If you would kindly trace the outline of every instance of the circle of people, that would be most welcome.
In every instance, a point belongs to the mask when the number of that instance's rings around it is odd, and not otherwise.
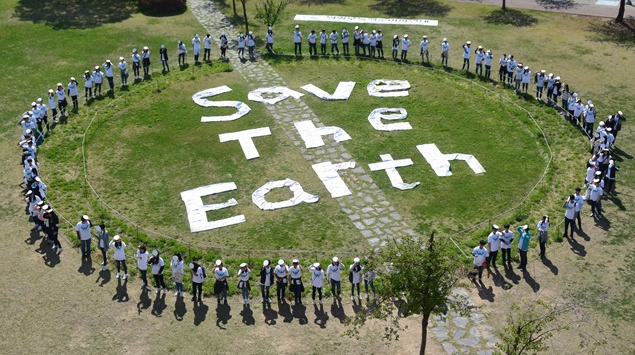
[[[591,205],[591,216],[602,220],[602,199],[604,195],[613,193],[615,188],[615,174],[619,169],[610,153],[625,119],[621,110],[611,115],[594,130],[597,111],[590,99],[585,106],[579,95],[562,82],[559,77],[540,69],[533,77],[538,101],[546,91],[547,104],[557,108],[560,95],[562,115],[571,122],[580,125],[591,141],[591,157],[588,162],[584,184],[565,200],[564,236],[573,239],[574,230],[582,231],[580,214],[585,200]],[[53,123],[58,124],[58,109],[61,119],[67,118],[68,96],[71,100],[73,113],[78,111],[79,84],[74,76],[66,86],[61,83],[48,90],[47,105],[41,97],[31,103],[31,108],[21,116],[22,133],[18,145],[22,150],[20,164],[23,168],[26,208],[35,229],[44,232],[44,236],[58,254],[63,251],[58,236],[60,220],[54,209],[45,203],[47,186],[40,177],[37,159],[37,149],[51,129],[48,119],[50,109]],[[338,44],[341,38],[343,55],[349,55],[349,41],[352,36],[355,55],[384,59],[382,30],[367,31],[356,26],[352,34],[344,27],[339,35],[335,29],[328,36],[325,30],[311,30],[307,38],[310,55],[318,55],[316,41],[320,41],[322,55],[326,55],[326,44],[330,41],[332,55],[340,55]],[[287,283],[297,302],[301,302],[301,294],[304,290],[299,263],[294,258],[292,267],[287,267],[281,259],[273,270],[267,259],[260,271],[260,283],[263,302],[270,302],[269,287],[276,281],[278,299],[284,298]],[[495,266],[498,250],[502,250],[503,266],[511,266],[511,245],[515,237],[508,224],[502,231],[494,224],[486,242],[482,240],[473,251],[475,271],[472,276],[482,278],[483,267]],[[516,61],[512,54],[502,54],[499,60],[499,81],[520,93],[527,93],[533,73],[528,66]],[[108,83],[110,92],[114,93],[114,76],[115,66],[109,59],[101,65],[85,71],[83,75],[86,102],[101,95],[104,77]],[[335,300],[341,298],[340,272],[344,267],[336,257],[324,273],[319,262],[310,266],[314,303],[316,290],[321,304],[321,289],[326,279],[330,282]],[[146,276],[147,265],[151,265],[158,292],[166,289],[163,277],[164,262],[156,249],[150,259],[145,247],[141,246],[135,255],[145,288],[149,287]],[[485,50],[479,45],[474,51],[469,40],[462,44],[463,70],[470,71],[470,60],[474,52],[477,74],[490,79],[494,56],[491,50]],[[121,266],[124,270],[123,279],[128,277],[124,250],[125,244],[118,235],[108,242],[108,234],[102,222],[98,230],[99,248],[102,253],[104,270],[107,263],[106,250],[114,248],[118,279]],[[149,47],[144,46],[140,54],[134,47],[131,57],[133,73],[136,81],[152,76]],[[367,300],[369,287],[374,291],[374,272],[363,273],[357,257],[350,269],[349,278],[353,286],[352,301],[356,284],[359,300],[359,283],[364,280]],[[83,256],[90,255],[91,225],[88,216],[83,216],[75,228]],[[208,33],[202,39],[197,33],[192,40],[194,63],[198,63],[202,45],[204,61],[211,61],[212,36]],[[519,233],[518,246],[520,258],[519,268],[525,270],[527,263],[527,252],[531,236],[528,225],[516,227]],[[191,273],[194,299],[201,300],[202,283],[206,278],[204,267],[193,262],[188,265]],[[228,272],[218,260],[214,269],[215,295],[226,297]],[[392,39],[392,58],[396,60],[401,48],[400,60],[405,61],[412,42],[406,33],[402,38],[395,34]],[[255,37],[251,30],[245,37],[241,32],[236,40],[239,58],[243,59],[245,46],[251,59],[255,57]],[[171,264],[173,278],[177,288],[176,295],[183,296],[183,260],[180,255],[174,255]],[[550,223],[547,215],[537,225],[539,233],[540,256],[544,258]],[[249,279],[251,271],[247,265],[241,265],[238,287],[243,291],[244,303],[248,304]],[[298,24],[293,31],[294,51],[296,56],[301,56],[303,37]],[[120,73],[122,87],[128,86],[128,64],[123,56],[116,66]],[[178,66],[187,65],[187,47],[183,41],[177,40]],[[429,37],[423,35],[419,52],[422,63],[429,62]],[[440,44],[442,66],[448,66],[450,46],[446,37]],[[170,72],[168,51],[165,45],[161,45],[159,52],[163,72]],[[219,38],[221,58],[225,60],[230,41],[223,30]],[[274,33],[272,27],[268,27],[265,47],[273,55]]]

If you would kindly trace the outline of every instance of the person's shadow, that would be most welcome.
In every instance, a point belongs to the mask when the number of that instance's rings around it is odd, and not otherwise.
[[[356,314],[362,311],[363,307],[362,306],[362,301],[359,301],[354,299],[352,305],[353,312]]]
[[[157,294],[156,298],[155,298],[152,310],[151,309],[151,314],[157,317],[161,317],[163,312],[167,307],[165,303],[165,300],[166,294],[164,291],[163,293]]]
[[[95,269],[92,265],[92,259],[90,255],[87,257],[82,257],[80,267],[78,268],[78,272],[84,274],[85,276],[89,276],[94,273]]]
[[[524,271],[523,269],[523,277],[525,281],[532,289],[534,293],[538,292],[540,288],[540,284],[531,276],[529,272],[525,269]]]
[[[183,297],[177,296],[175,303],[175,308],[173,312],[174,316],[177,321],[181,321],[184,319],[184,315],[188,312],[187,311]]]
[[[25,239],[24,242],[29,245],[33,245],[35,244],[37,240],[41,239],[40,233],[37,229],[37,227],[35,227],[31,229],[29,236],[29,238]]]
[[[278,303],[279,308],[278,311],[279,315],[283,318],[283,322],[286,323],[291,323],[293,320],[293,315],[291,311],[291,309],[288,303],[284,300]]]
[[[336,318],[343,324],[346,322],[347,317],[345,313],[344,309],[341,303],[342,302],[336,302],[331,305],[331,315]]]
[[[514,268],[511,266],[504,265],[505,273],[505,277],[509,280],[514,284],[516,285],[520,283],[521,278],[519,275],[514,272]],[[511,288],[511,284],[509,287]]]
[[[549,268],[551,272],[555,275],[558,275],[559,270],[557,266],[555,266],[547,257],[543,257],[545,258],[542,258],[542,263]]]
[[[244,304],[243,307],[242,312],[241,310],[240,314],[242,317],[242,323],[248,326],[256,324],[255,323],[255,319],[253,316],[253,312],[251,309],[249,304]]]
[[[53,268],[58,264],[61,262],[60,258],[56,251],[49,247],[44,253],[42,257],[46,266]]]
[[[480,298],[484,300],[486,300],[490,302],[494,302],[495,296],[492,286],[486,287],[482,281],[483,280],[478,281],[479,285],[478,292]]]
[[[194,325],[197,326],[201,324],[206,319],[206,315],[209,309],[210,308],[201,301],[198,302],[194,302],[193,312],[194,314]]]
[[[578,228],[577,230],[576,228],[576,234],[582,238],[582,239],[586,241],[590,241],[590,239],[589,235],[585,233],[582,229]]]
[[[228,322],[232,317],[230,313],[231,309],[232,308],[228,305],[230,304],[223,304],[225,303],[218,305],[216,309],[216,318],[217,316],[216,325],[217,327],[224,330],[227,329],[223,326],[226,326]]]
[[[292,308],[292,313],[294,318],[298,319],[299,324],[302,325],[308,324],[308,319],[306,315],[306,308],[307,307],[302,304],[295,304]]]
[[[152,303],[151,299],[149,298],[148,289],[145,287],[143,287],[137,305],[138,314],[141,314],[143,310],[149,309]]]
[[[276,320],[278,317],[278,313],[274,310],[272,309],[270,304],[268,302],[264,302],[263,305],[263,315],[265,319],[265,324],[270,325],[274,325],[278,322]]]
[[[129,296],[127,292],[127,280],[118,279],[118,286],[117,286],[115,295],[112,298],[113,301],[122,302],[128,302],[129,298]]]
[[[498,266],[493,266],[493,271],[491,275],[495,286],[500,287],[506,290],[510,289],[512,286],[503,276],[498,268]],[[506,267],[503,264],[504,268]]]
[[[100,284],[98,285],[101,287],[102,287],[108,283],[111,279],[111,273],[109,269],[104,269],[106,270],[102,270],[99,272],[99,276],[95,282]],[[100,281],[101,279],[101,283]]]
[[[323,329],[326,328],[326,325],[329,319],[328,313],[324,312],[323,306],[324,305],[320,304],[318,305],[314,305],[314,313],[316,317],[314,321],[314,323]]]
[[[584,246],[578,243],[576,239],[572,238],[567,238],[567,240],[570,246],[570,250],[575,254],[581,257],[586,257],[587,253]]]

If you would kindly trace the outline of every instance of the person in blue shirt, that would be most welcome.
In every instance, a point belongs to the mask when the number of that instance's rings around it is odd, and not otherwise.
[[[527,253],[529,246],[529,242],[531,238],[531,234],[529,232],[529,225],[523,225],[522,227],[518,225],[517,229],[520,234],[518,242],[518,247],[520,258],[520,264],[518,268],[524,271],[527,265]]]

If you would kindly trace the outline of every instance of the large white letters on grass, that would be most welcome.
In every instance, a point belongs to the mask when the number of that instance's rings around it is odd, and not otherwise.
[[[203,205],[202,197],[238,189],[234,182],[227,183],[221,183],[205,186],[182,192],[181,197],[185,204],[188,216],[191,232],[197,232],[224,227],[245,222],[246,220],[244,215],[238,215],[223,219],[212,221],[208,221],[207,216],[207,211],[212,211],[234,206],[238,204],[236,200],[232,198],[226,202],[208,205]]]
[[[338,170],[350,169],[355,168],[355,162],[351,161],[337,164],[333,164],[330,162],[325,162],[312,165],[312,167],[331,195],[334,198],[351,195],[351,192],[343,181],[338,173]]]
[[[410,85],[408,81],[404,80],[393,80],[380,79],[371,81],[367,86],[367,89],[370,96],[379,97],[397,97],[408,96],[409,94]]]
[[[232,115],[222,116],[201,116],[201,122],[212,122],[233,121],[245,115],[250,112],[250,107],[242,102],[238,101],[211,101],[205,98],[210,97],[231,91],[233,90],[226,86],[220,86],[195,93],[192,97],[193,101],[200,106],[205,107],[233,107],[238,111]]]
[[[450,167],[450,160],[461,160],[466,161],[469,167],[477,174],[485,173],[485,170],[475,157],[472,155],[458,153],[446,154],[442,154],[441,152],[435,144],[425,144],[421,145],[417,145],[417,148],[438,176],[451,176],[452,174]]]
[[[305,121],[301,121],[293,122],[307,148],[314,148],[326,145],[322,139],[322,136],[327,135],[333,135],[333,137],[336,142],[340,142],[352,139],[343,129],[333,126],[317,128],[310,119]]]
[[[314,203],[318,201],[320,197],[305,192],[300,184],[296,181],[286,178],[288,179],[268,182],[264,185],[252,193],[252,202],[262,210],[271,210],[289,207],[297,205],[303,202],[308,203]],[[274,188],[281,188],[283,187],[287,187],[292,191],[294,196],[288,200],[273,203],[265,201],[265,195]]]
[[[258,151],[254,143],[253,138],[271,135],[270,127],[264,127],[260,128],[240,131],[231,133],[219,134],[220,142],[225,142],[238,140],[247,160],[257,158],[260,156]]]
[[[407,190],[412,189],[419,185],[421,182],[416,182],[409,184],[404,183],[399,173],[396,168],[399,167],[403,167],[413,165],[412,159],[406,159],[394,160],[390,154],[384,154],[380,156],[383,162],[368,164],[371,171],[385,170],[391,182],[392,186],[401,190]]]
[[[261,102],[267,104],[274,104],[283,100],[289,97],[294,97],[292,98],[298,99],[305,95],[301,93],[293,90],[286,87],[278,86],[273,87],[259,88],[248,93],[248,99],[252,101]],[[262,94],[267,94],[269,95],[276,94],[276,96],[269,98],[264,98]]]
[[[379,108],[372,111],[368,117],[368,120],[375,129],[379,131],[388,131],[407,130],[411,130],[412,126],[407,122],[401,122],[390,124],[386,124],[382,123],[381,119],[390,120],[399,120],[407,118],[407,111],[402,108]],[[391,114],[385,114],[387,113],[393,113]]]
[[[356,83],[354,82],[339,82],[339,83],[335,91],[332,95],[312,84],[310,84],[300,87],[308,92],[313,94],[318,97],[324,100],[346,100],[349,98]]]

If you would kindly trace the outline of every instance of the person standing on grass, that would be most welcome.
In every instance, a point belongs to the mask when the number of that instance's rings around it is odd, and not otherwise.
[[[349,44],[350,34],[346,28],[343,28],[341,34],[342,38],[342,42],[343,54],[346,56],[350,55],[349,50]]]
[[[361,33],[361,38],[362,54],[365,56],[367,56],[367,54],[366,50],[368,49],[368,55],[370,55],[370,37],[368,32],[364,30],[362,30]]]
[[[608,194],[612,194],[615,188],[615,186],[616,172],[619,171],[619,167],[616,166],[614,161],[615,160],[611,159],[607,168],[605,176],[605,192]]]
[[[227,298],[228,282],[227,280],[229,276],[228,271],[223,265],[222,260],[216,260],[215,264],[214,273],[215,279],[214,288],[214,292],[217,297],[217,301],[220,306],[221,302],[221,293],[224,300],[224,304],[227,304]]]
[[[568,100],[566,108],[568,112],[570,121],[573,117],[574,109],[574,106],[577,101],[578,94],[574,92],[570,96]]]
[[[377,56],[382,59],[384,59],[383,42],[383,34],[381,30],[377,30],[376,38],[377,42],[376,46],[377,50]]]
[[[546,245],[548,241],[548,231],[550,224],[549,217],[546,215],[544,215],[541,221],[538,222],[537,227],[539,232],[538,239],[540,247],[540,252],[539,256],[542,258],[546,258]],[[573,232],[573,223],[571,226]]]
[[[250,278],[251,271],[246,263],[240,263],[240,269],[238,272],[237,277],[239,278],[238,287],[241,291],[242,296],[244,305],[249,305]]]
[[[287,283],[288,269],[283,259],[280,259],[277,265],[274,270],[276,281],[276,285],[277,301],[280,302],[284,300]]]
[[[491,77],[491,69],[494,57],[492,51],[488,49],[486,52],[485,57],[485,75],[487,79],[490,79]]]
[[[344,268],[344,265],[340,262],[338,257],[333,257],[332,262],[327,269],[327,278],[331,285],[331,290],[333,297],[333,303],[336,303],[336,299],[341,301],[341,272]]]
[[[499,60],[499,65],[500,63],[499,70],[499,81],[504,84],[505,83],[505,79],[507,72],[507,61],[508,59],[506,54],[502,54],[500,59]]]
[[[180,40],[178,40],[177,43],[178,64],[180,66],[187,64],[186,63],[185,56],[187,51],[186,48],[185,44]]]
[[[392,56],[393,60],[397,60],[398,49],[400,44],[400,39],[399,41],[398,35],[395,34],[393,37],[392,52]]]
[[[99,226],[99,231],[97,236],[98,242],[98,247],[101,251],[103,260],[102,265],[102,271],[106,271],[107,259],[107,253],[109,246],[110,241],[108,232],[106,229],[105,223],[101,222]]]
[[[133,73],[135,77],[135,79],[140,79],[140,69],[141,57],[138,53],[136,48],[133,48],[131,58],[133,66]]]
[[[516,92],[520,92],[522,82],[523,72],[523,65],[522,63],[518,63],[515,69],[515,73],[514,80],[515,85],[514,87]]]
[[[545,71],[546,70],[540,70],[540,72],[536,73],[534,80],[535,81],[536,91],[536,100],[541,100],[542,98],[543,90],[546,78]]]
[[[528,66],[523,67],[522,78],[522,92],[526,94],[528,92],[528,88],[529,84],[530,84],[532,71],[530,70]]]
[[[478,46],[476,51],[475,52],[475,63],[476,69],[475,73],[478,75],[483,76],[483,62],[485,58],[485,54],[482,46]]]
[[[60,118],[66,117],[66,108],[68,104],[67,101],[66,96],[66,92],[63,87],[62,83],[58,83],[55,91],[57,99],[58,106],[60,110]],[[55,119],[54,117],[54,122],[56,122]],[[70,92],[70,87],[69,90]]]
[[[326,55],[326,42],[328,37],[325,31],[325,29],[321,29],[320,32],[321,55]]]
[[[582,103],[581,99],[577,99],[573,106],[573,116],[575,120],[576,125],[578,125],[581,123],[581,119],[584,112],[584,106]],[[586,133],[586,128],[585,131]]]
[[[195,34],[194,38],[192,39],[193,51],[195,64],[199,63],[198,59],[200,54],[201,45],[201,41],[198,34]]]
[[[295,28],[293,33],[294,47],[294,53],[297,57],[302,55],[302,32],[301,34],[299,25],[295,25]]]
[[[250,30],[247,36],[247,41],[248,53],[251,60],[255,59],[255,42],[253,34],[252,30],[251,32]]]
[[[565,109],[565,115],[569,120],[570,118],[567,113],[568,111],[568,101],[570,97],[570,90],[568,84],[565,84],[561,86],[561,93],[560,91],[561,99],[561,106],[564,111]]]
[[[486,261],[489,256],[488,250],[484,247],[486,243],[484,240],[481,240],[478,246],[473,249],[472,254],[474,258],[473,262],[475,273],[478,275],[479,281],[482,281],[483,265]],[[472,281],[476,281],[475,280],[476,275],[472,277]]]
[[[593,132],[594,124],[597,113],[593,103],[589,103],[588,106],[583,112],[585,120],[585,130],[587,134],[587,135],[592,136]]]
[[[339,55],[338,40],[339,36],[335,29],[333,29],[329,37],[330,37],[331,45],[331,55],[335,55],[335,51],[339,57]]]
[[[575,227],[576,208],[577,206],[576,199],[576,195],[571,195],[564,201],[563,208],[565,209],[564,230],[563,236],[565,239],[570,228],[569,238],[573,239],[573,234]]]
[[[581,215],[581,210],[584,203],[584,198],[581,194],[581,187],[576,187],[575,192],[574,198],[575,206],[574,210],[575,210],[574,216],[578,223],[578,227],[577,227],[579,231],[582,231],[581,218],[580,213]],[[574,221],[573,226],[575,226],[575,222]]]
[[[266,47],[268,51],[269,54],[274,54],[273,48],[274,42],[274,33],[271,26],[269,26],[266,35],[266,40],[267,42]]]
[[[522,270],[526,270],[527,262],[527,254],[531,237],[529,230],[529,225],[524,225],[522,226],[518,226],[517,229],[519,233],[518,246],[519,253],[520,259],[520,264],[518,269]]]
[[[273,283],[274,277],[274,272],[270,265],[270,260],[264,260],[263,265],[260,271],[260,285],[263,305],[266,301],[271,304],[270,292],[270,288]]]
[[[204,56],[203,60],[206,61],[211,61],[211,54],[212,42],[213,42],[210,34],[208,32],[203,40],[204,48]]]
[[[160,256],[158,250],[154,249],[152,253],[152,258],[148,261],[151,266],[151,270],[156,286],[156,294],[159,294],[162,290],[165,295],[166,291],[166,286],[164,281],[164,277],[163,273],[165,264],[163,259]]]
[[[126,245],[121,239],[120,235],[115,235],[109,245],[114,251],[114,259],[116,263],[117,272],[116,277],[118,280],[120,277],[120,273],[122,267],[124,272],[123,278],[125,281],[128,277],[125,250]]]
[[[94,89],[95,97],[98,95],[98,91],[99,92],[99,96],[103,96],[101,94],[101,89],[103,82],[104,75],[103,74],[99,66],[95,66],[95,68],[92,74],[93,79],[95,86],[95,91]]]
[[[170,71],[169,66],[169,61],[167,49],[164,44],[161,44],[159,52],[162,65],[162,69],[165,73]]]
[[[317,50],[316,46],[317,40],[317,35],[315,34],[315,30],[311,30],[309,36],[308,34],[307,38],[309,49],[310,56],[317,55]]]
[[[408,38],[408,34],[405,34],[401,42],[401,60],[403,61],[407,60],[407,54],[408,50],[412,43]]]
[[[590,216],[599,219],[603,219],[602,213],[601,202],[602,196],[603,198],[604,191],[600,184],[600,178],[594,179],[592,184],[589,185],[590,195],[589,199],[591,204],[591,212]]]
[[[369,289],[372,290],[373,294],[373,298],[376,298],[376,293],[374,285],[374,280],[376,277],[376,272],[375,270],[367,269],[363,276],[364,278],[364,283],[366,295],[366,297],[365,297],[368,302],[369,298]]]
[[[290,278],[290,285],[289,289],[294,295],[294,301],[296,305],[302,304],[302,293],[304,290],[304,286],[303,286],[301,277],[302,275],[302,269],[300,265],[298,259],[292,259],[292,267],[289,267],[288,271]]]
[[[67,92],[70,97],[71,97],[72,101],[73,109],[72,107],[73,112],[78,110],[78,92],[79,94],[78,84],[75,78],[76,77],[71,77],[70,80],[69,84],[67,86]]]
[[[517,62],[512,54],[511,53],[508,57],[507,62],[507,69],[506,67],[507,73],[507,82],[510,87],[512,87],[514,78],[515,70],[517,66]]]
[[[469,62],[471,55],[471,41],[467,41],[466,43],[462,45],[463,51],[463,63],[462,70],[464,70],[467,68],[468,73],[470,64]]]
[[[127,63],[124,58],[125,57],[120,57],[119,60],[118,69],[119,67],[120,72],[122,87],[127,85],[128,76],[129,76],[127,68]]]
[[[558,76],[556,76],[555,79],[551,92],[552,101],[552,105],[555,109],[557,106],[558,98],[559,92],[560,94],[562,84],[561,82],[561,78]]]
[[[420,43],[420,52],[422,63],[423,64],[425,63],[425,59],[426,57],[429,64],[429,52],[428,50],[429,46],[429,42],[427,36],[428,35],[424,35],[421,42]]]
[[[512,243],[514,239],[514,233],[510,229],[510,224],[508,223],[504,225],[504,229],[500,238],[502,255],[503,267],[507,266],[511,267],[511,255]]]
[[[174,295],[177,296],[183,297],[183,290],[184,272],[183,265],[184,263],[180,253],[177,253],[173,256],[171,264],[172,278],[175,284],[176,290]]]
[[[147,271],[149,254],[145,245],[141,244],[138,249],[134,256],[137,261],[137,267],[140,272],[140,276],[143,282],[143,284],[141,288],[146,290],[150,290],[147,279]]]
[[[496,267],[496,261],[498,252],[500,245],[501,234],[499,231],[499,226],[495,224],[492,227],[492,232],[488,236],[488,241],[487,239],[488,244],[489,262],[493,267]]]
[[[191,262],[189,266],[191,274],[192,286],[192,295],[193,293],[192,302],[202,302],[202,289],[203,283],[206,277],[205,272],[202,266],[195,262]],[[196,298],[198,293],[198,299]]]
[[[360,54],[359,47],[360,49],[361,39],[361,34],[358,26],[355,26],[354,31],[353,37],[354,39],[354,44],[355,55],[359,55]]]
[[[150,52],[148,47],[144,46],[142,50],[142,62],[144,74],[144,78],[148,77],[150,75],[149,70],[150,72],[150,63],[151,65],[150,58]]]
[[[89,70],[86,70],[83,76],[85,83],[84,88],[85,86],[85,101],[87,101],[93,97],[93,90],[92,92],[93,84],[93,78],[91,75]]]
[[[369,56],[374,58],[375,56],[377,43],[376,30],[372,30],[372,31],[369,35]]]
[[[614,115],[613,116],[615,122],[613,127],[614,133],[613,133],[615,138],[617,138],[618,133],[621,129],[622,123],[626,120],[622,111],[620,110]]]
[[[322,306],[322,288],[325,282],[325,276],[323,271],[319,262],[315,262],[309,269],[311,273],[312,285],[312,302],[314,306],[316,304],[315,297],[317,292],[319,295],[319,302]]]
[[[62,247],[59,241],[59,235],[58,233],[60,224],[58,216],[53,209],[49,206],[45,212],[45,216],[48,220],[49,227],[48,232],[48,236],[49,240],[53,242],[53,249],[57,248],[57,253],[60,254],[62,253]]]
[[[39,111],[41,120],[40,119],[40,124],[39,128],[40,132],[44,132],[43,131],[44,126],[47,130],[47,133],[50,132],[50,128],[48,120],[48,107],[43,103],[43,99],[39,97],[36,101],[36,106]]]
[[[221,55],[222,59],[227,59],[226,57],[226,53],[228,46],[228,41],[225,30],[224,30],[219,38],[220,42]]]
[[[441,44],[442,54],[441,52],[441,57],[442,65],[447,67],[448,65],[449,54],[450,46],[447,38],[443,38],[443,40]]]
[[[356,257],[353,264],[349,268],[349,280],[351,283],[351,301],[354,301],[355,290],[357,287],[357,299],[361,302],[360,286],[363,276],[363,268],[360,263],[360,259]]]
[[[109,84],[109,92],[114,92],[114,81],[113,66],[110,60],[108,59],[102,65],[104,68],[104,72],[107,80]]]
[[[90,218],[86,215],[82,215],[80,222],[78,222],[75,228],[77,237],[80,242],[80,249],[83,257],[87,257],[90,255],[91,243],[91,230],[90,232],[91,225]]]
[[[552,104],[552,100],[553,86],[555,82],[555,78],[553,73],[549,73],[546,80],[546,90],[547,100],[547,104],[551,106]]]
[[[246,39],[243,33],[241,32],[238,37],[237,42],[238,54],[239,58],[244,59],[244,52],[246,44]]]
[[[48,92],[47,101],[48,99],[48,105],[51,110],[52,114],[52,119],[53,123],[58,123],[57,118],[57,100],[53,89],[49,89]]]

